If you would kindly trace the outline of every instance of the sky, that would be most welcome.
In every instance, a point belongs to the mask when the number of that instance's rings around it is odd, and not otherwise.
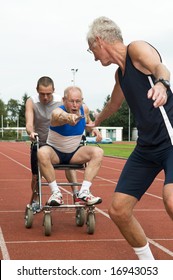
[[[32,95],[36,93],[36,84],[38,79],[43,75],[49,76],[54,80],[55,86],[55,92],[62,95],[64,90],[68,86],[73,85],[73,78],[75,77],[75,85],[79,86],[83,91],[84,99],[90,110],[102,109],[107,96],[111,93],[115,82],[114,77],[117,66],[113,64],[107,67],[103,67],[99,61],[95,62],[93,55],[87,52],[88,45],[86,40],[86,36],[89,26],[95,18],[102,16],[109,17],[117,23],[122,31],[124,42],[126,45],[135,40],[143,40],[147,41],[156,47],[162,56],[164,63],[171,72],[171,84],[173,84],[173,23],[172,0],[107,0],[31,0],[0,0],[1,6],[0,15],[0,97],[6,104],[11,98],[21,101],[24,94]],[[73,72],[71,69],[79,69]]]

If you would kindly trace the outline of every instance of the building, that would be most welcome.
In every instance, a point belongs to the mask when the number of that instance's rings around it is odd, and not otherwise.
[[[123,127],[97,127],[97,128],[100,132],[102,134],[102,138],[111,138],[113,142],[114,141],[123,141]],[[12,131],[16,132],[16,139],[27,140],[29,140],[29,136],[27,135],[26,128],[24,127],[8,127],[4,128],[0,128],[0,132],[2,135],[3,136],[1,137],[2,139],[6,131]]]
[[[103,138],[110,138],[114,141],[123,141],[123,127],[97,127],[97,128],[100,132],[101,133]]]

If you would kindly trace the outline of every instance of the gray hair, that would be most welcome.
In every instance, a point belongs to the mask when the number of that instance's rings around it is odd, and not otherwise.
[[[89,30],[87,34],[87,39],[88,43],[93,44],[97,36],[104,40],[108,42],[108,43],[112,43],[116,40],[121,40],[119,41],[123,42],[122,34],[120,29],[118,25],[113,21],[110,19],[106,17],[99,17],[98,19],[97,17],[89,27]]]
[[[67,87],[64,91],[64,98],[67,98],[70,93],[77,90],[78,91],[80,92],[81,96],[81,98],[83,98],[83,94],[81,89],[79,87],[75,86],[71,86]]]

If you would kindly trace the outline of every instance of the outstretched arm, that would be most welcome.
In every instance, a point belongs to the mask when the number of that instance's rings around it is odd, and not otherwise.
[[[65,124],[69,124],[73,126],[73,125],[78,124],[76,123],[80,120],[80,116],[76,114],[74,114],[68,113],[61,109],[62,108],[58,108],[54,110],[53,111],[51,117],[51,126],[61,126]]]

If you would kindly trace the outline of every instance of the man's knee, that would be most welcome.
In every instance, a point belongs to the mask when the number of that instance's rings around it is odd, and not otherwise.
[[[169,214],[171,214],[172,218],[173,216],[173,184],[168,184],[164,186],[163,195],[163,199],[165,207]]]
[[[47,150],[41,149],[39,149],[37,153],[37,157],[39,162],[42,163],[44,163],[48,161],[49,157],[49,154],[45,151]]]
[[[104,153],[103,149],[99,148],[100,147],[95,147],[94,154],[94,156],[97,160],[101,162],[103,157]]]
[[[108,213],[110,217],[113,221],[117,221],[117,220],[121,219],[122,215],[122,211],[120,205],[117,204],[115,200],[113,200],[108,210]]]
[[[127,201],[123,198],[121,198],[122,194],[118,195],[119,194],[115,193],[111,204],[108,210],[108,213],[111,219],[117,224],[121,223],[119,222],[127,223],[131,217],[132,215],[132,206],[133,205],[129,206],[129,202]]]

